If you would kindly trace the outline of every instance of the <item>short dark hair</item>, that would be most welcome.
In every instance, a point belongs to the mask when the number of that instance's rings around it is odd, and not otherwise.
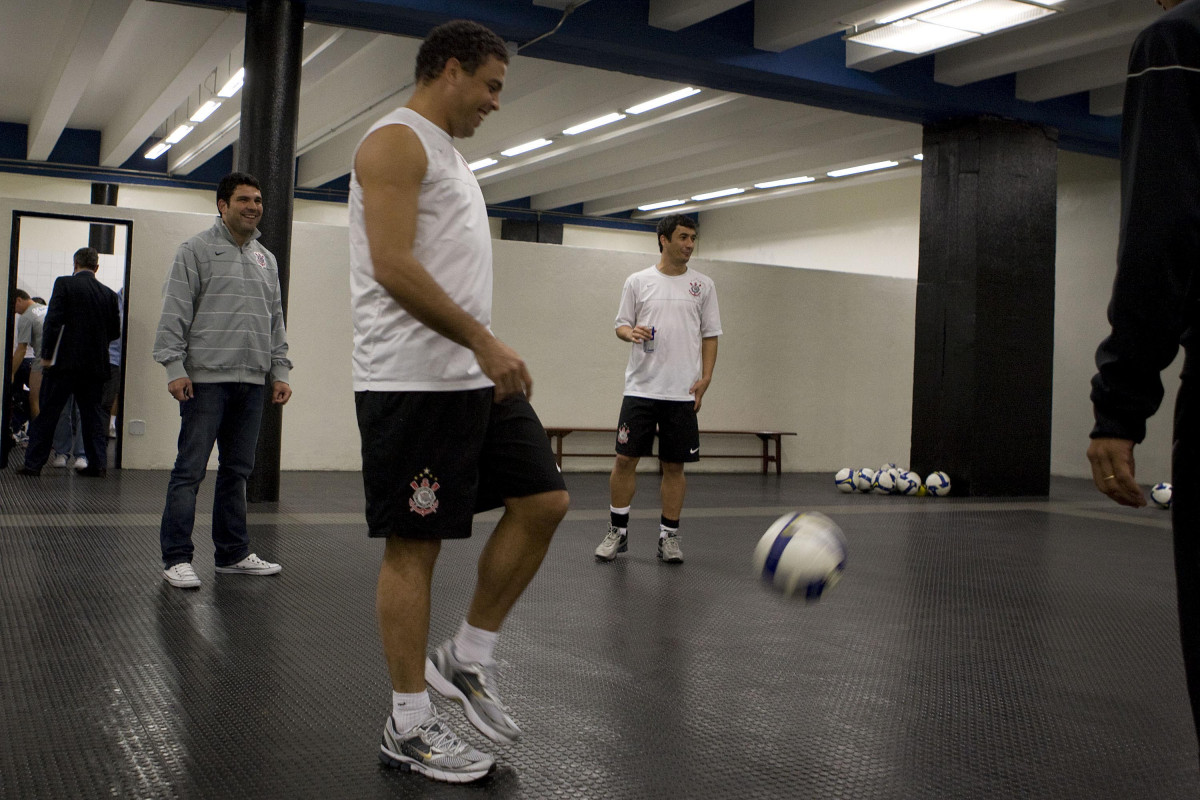
[[[416,59],[415,76],[417,82],[423,84],[435,80],[444,70],[447,61],[451,58],[457,59],[468,74],[472,74],[492,56],[506,65],[510,59],[508,50],[503,40],[488,28],[475,22],[467,20],[453,20],[434,28],[426,38],[420,48]]]
[[[672,214],[663,218],[658,222],[656,230],[658,237],[665,237],[670,241],[676,228],[683,227],[698,231],[697,222],[689,216],[681,214]],[[658,238],[659,249],[661,253],[663,249],[661,238]]]
[[[74,253],[73,260],[73,264],[82,267],[95,271],[99,265],[99,254],[97,250],[91,247],[84,247],[79,249]]]
[[[15,290],[14,300],[31,300],[30,296],[27,292],[19,288]]]
[[[257,179],[253,176],[247,173],[234,171],[228,174],[220,180],[217,190],[217,201],[225,201],[228,205],[236,188],[241,185],[248,185],[261,191],[260,185]]]
[[[47,302],[44,298],[37,296],[30,298],[34,303],[45,306]]]

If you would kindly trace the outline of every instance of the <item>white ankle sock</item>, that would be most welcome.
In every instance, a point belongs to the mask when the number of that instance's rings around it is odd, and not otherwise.
[[[431,704],[429,693],[425,690],[421,692],[408,694],[393,691],[393,710],[392,714],[397,732],[406,732],[427,719],[432,715]]]
[[[457,634],[453,637],[454,654],[461,662],[488,664],[492,663],[494,650],[499,633],[484,630],[471,626],[464,619]]]

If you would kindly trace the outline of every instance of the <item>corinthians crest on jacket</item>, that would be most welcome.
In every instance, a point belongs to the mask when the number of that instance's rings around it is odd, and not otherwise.
[[[432,476],[431,472],[427,467],[410,482],[413,493],[409,501],[410,510],[423,517],[436,512],[439,506],[439,502],[436,493],[440,486],[436,477]]]

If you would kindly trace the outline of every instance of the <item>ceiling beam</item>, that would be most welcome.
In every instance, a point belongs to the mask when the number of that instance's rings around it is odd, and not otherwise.
[[[651,26],[671,31],[678,31],[729,10],[744,3],[749,0],[650,0],[648,20]]]
[[[1127,44],[1075,58],[1061,60],[1051,64],[1018,73],[1016,79],[1016,95],[1018,99],[1035,102],[1122,83],[1126,76],[1130,48]]]
[[[95,68],[129,11],[131,0],[73,0],[71,7],[63,12],[64,28],[59,33],[56,53],[43,85],[43,90],[29,123],[27,149],[27,159],[35,161],[47,160],[89,84]]]
[[[843,114],[843,119],[822,125],[838,135],[814,145],[780,149],[765,156],[757,154],[748,164],[724,163],[714,159],[722,168],[702,177],[676,181],[667,178],[654,185],[595,198],[584,202],[583,209],[586,215],[604,215],[625,211],[646,203],[672,199],[687,199],[698,193],[736,186],[749,189],[753,184],[775,178],[807,175],[820,178],[832,169],[892,158],[908,158],[919,150],[922,134],[921,127],[904,123],[868,124],[876,121]],[[743,176],[748,165],[760,176],[747,182]],[[534,197],[534,207],[539,207],[538,198]],[[674,174],[679,174],[678,165],[674,165]]]
[[[1121,45],[1129,46],[1140,31],[1161,15],[1161,11],[1151,2],[1120,2],[1073,13],[1064,13],[1034,25],[959,46],[936,55],[934,77],[936,82],[952,86],[959,86],[1053,63]]]
[[[118,167],[136,151],[204,81],[218,64],[226,61],[231,51],[243,41],[245,29],[244,16],[230,12],[224,15],[209,35],[179,69],[164,64],[160,73],[150,76],[138,87],[131,87],[130,96],[101,133],[101,166]]]
[[[1116,116],[1122,114],[1125,90],[1125,84],[1121,83],[1091,90],[1089,94],[1089,113],[1099,116]]]

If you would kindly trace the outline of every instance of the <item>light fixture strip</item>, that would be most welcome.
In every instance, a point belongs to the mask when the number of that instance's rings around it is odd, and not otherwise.
[[[499,160],[488,157],[469,163],[468,167],[472,172],[497,164]]]
[[[617,122],[626,118],[625,114],[614,112],[563,130],[563,134],[573,136],[599,127]]]
[[[890,168],[898,166],[898,162],[892,160],[888,160],[831,171],[826,174],[833,178],[845,177],[858,174]]]
[[[625,109],[625,113],[635,115],[643,113],[694,95],[700,93],[700,90],[692,87],[687,87]]]
[[[675,200],[664,201],[638,206],[638,210],[643,211],[649,211],[676,206],[683,205],[686,201],[677,199]]]
[[[199,123],[203,122],[223,104],[218,101],[210,99],[200,106],[189,118],[191,122]]]
[[[245,72],[244,68],[239,68],[229,79],[218,92],[218,96],[225,98],[231,98],[243,87]]]
[[[702,201],[745,193],[745,188],[728,188],[721,190],[699,194],[691,197],[692,201]]]
[[[511,157],[525,153],[552,144],[552,140],[541,138],[501,151],[501,155],[507,157]]]
[[[754,188],[765,189],[776,188],[786,186],[804,184],[814,182],[816,178],[809,176],[802,176],[769,181],[754,184]]]
[[[161,141],[149,149],[144,155],[145,158],[149,160],[155,160],[170,149],[172,146]]]
[[[176,144],[189,134],[195,127],[187,124],[181,124],[168,135],[164,141],[169,145]]]

